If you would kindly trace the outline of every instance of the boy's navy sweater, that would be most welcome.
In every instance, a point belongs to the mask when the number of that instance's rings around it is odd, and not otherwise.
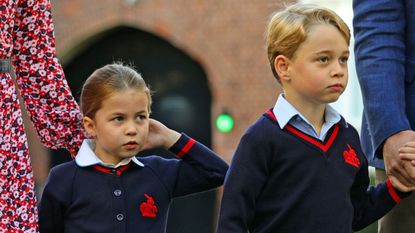
[[[138,158],[144,165],[143,168],[132,162],[126,166],[112,170],[98,165],[86,167],[78,167],[74,160],[55,167],[51,170],[40,204],[40,233],[65,232],[78,233],[82,232],[113,233],[131,232],[138,233],[158,233],[165,232],[169,206],[173,198],[211,189],[222,185],[228,167],[225,162],[209,149],[183,134],[181,138],[170,150],[183,159],[165,159],[158,156],[153,156]]]
[[[283,130],[279,126],[271,109],[248,129],[242,138],[235,154],[226,178],[217,233],[241,233],[245,232],[258,233],[349,233],[363,228],[386,214],[406,194],[398,192],[391,186],[389,181],[368,189],[369,181],[367,162],[362,152],[358,134],[354,128],[346,123],[343,119],[329,130],[324,142],[320,141],[301,132],[289,124]]]

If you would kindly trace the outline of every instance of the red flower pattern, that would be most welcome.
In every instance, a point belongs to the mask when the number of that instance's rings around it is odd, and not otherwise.
[[[71,93],[56,55],[50,0],[0,0],[0,59],[11,59],[15,71],[17,86],[23,98],[25,106],[43,144],[52,149],[65,148],[75,155],[84,137],[79,108]],[[15,85],[9,73],[0,73],[0,210],[0,232],[38,232],[37,213],[33,176],[25,132]]]

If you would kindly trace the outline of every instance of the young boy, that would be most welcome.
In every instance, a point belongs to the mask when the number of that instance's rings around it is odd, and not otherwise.
[[[368,188],[369,182],[367,162],[362,152],[357,131],[350,125],[328,104],[336,101],[346,88],[348,77],[348,65],[350,32],[346,24],[331,10],[310,5],[297,4],[273,15],[268,27],[267,40],[268,57],[274,75],[283,87],[283,94],[279,96],[274,108],[269,110],[250,127],[242,138],[233,158],[225,183],[218,229],[217,233],[244,232],[271,233],[350,233],[363,228],[378,219],[386,213],[407,194],[395,189],[389,180],[375,187]]]

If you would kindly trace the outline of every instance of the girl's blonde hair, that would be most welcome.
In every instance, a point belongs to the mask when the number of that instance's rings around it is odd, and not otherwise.
[[[276,79],[280,81],[274,66],[275,58],[279,55],[283,55],[290,59],[292,59],[300,44],[305,41],[312,26],[318,24],[327,24],[335,26],[343,36],[349,46],[350,40],[350,31],[346,23],[332,10],[318,6],[309,4],[295,4],[286,8],[285,10],[277,12],[272,15],[267,28],[266,44],[268,57],[272,71]]]
[[[142,77],[133,67],[117,62],[118,63],[109,64],[94,71],[85,82],[82,89],[80,100],[80,105],[83,115],[93,119],[96,113],[101,107],[103,101],[114,93],[130,89],[134,89],[145,92],[148,98],[148,108],[149,114],[152,101],[150,91]]]

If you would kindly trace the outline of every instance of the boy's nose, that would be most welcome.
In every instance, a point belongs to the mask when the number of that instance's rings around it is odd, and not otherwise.
[[[342,77],[344,76],[346,71],[345,72],[344,64],[336,63],[332,66],[334,66],[331,72],[332,72],[331,76],[334,77]]]

